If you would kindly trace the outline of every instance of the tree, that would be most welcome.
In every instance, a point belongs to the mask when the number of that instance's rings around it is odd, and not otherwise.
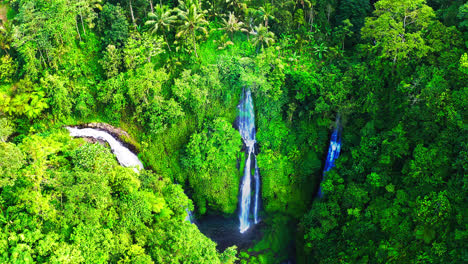
[[[193,134],[187,147],[187,155],[181,160],[189,175],[189,184],[195,190],[194,199],[198,207],[198,211],[202,214],[206,213],[207,208],[229,214],[233,213],[237,207],[237,199],[239,179],[239,174],[236,168],[237,155],[241,147],[241,139],[239,133],[225,120],[217,118],[200,133]],[[211,186],[211,188],[206,188],[206,186]]]
[[[171,51],[171,49],[166,35],[169,31],[171,26],[174,25],[177,20],[177,16],[171,14],[174,12],[165,5],[163,6],[157,5],[154,12],[148,14],[149,20],[145,22],[145,25],[149,26],[149,30],[151,34],[155,35],[160,32],[162,32],[169,51]]]
[[[461,21],[460,24],[461,27],[468,28],[468,3],[464,3],[466,4],[460,6],[459,9],[459,11],[457,15],[457,18]]]
[[[19,171],[25,163],[25,159],[24,155],[21,151],[15,144],[11,143],[5,143],[2,137],[2,141],[0,143],[0,175],[3,175],[0,178],[0,189],[6,186],[13,186],[17,178],[20,173]],[[5,119],[0,119],[0,122],[4,120]]]
[[[264,45],[269,46],[275,42],[275,36],[273,32],[268,31],[268,28],[262,25],[259,26],[254,28],[254,31],[250,33],[253,35],[253,36],[251,40],[252,44],[257,47],[257,52],[260,47],[263,49]]]
[[[244,28],[244,23],[240,21],[235,17],[234,13],[230,12],[228,16],[228,20],[227,20],[224,18],[222,18],[223,27],[219,28],[219,30],[226,31],[224,32],[228,33],[232,41],[234,33],[237,32],[241,31],[244,32],[248,32],[248,30]]]
[[[75,1],[76,8],[78,11],[78,16],[80,20],[82,29],[84,34],[86,34],[86,30],[85,23],[86,21],[87,27],[91,29],[95,27],[94,21],[98,16],[96,12],[95,13],[95,9],[101,10],[101,12],[103,8],[101,5],[102,0],[77,0],[79,1]]]
[[[10,120],[4,117],[1,117],[0,120],[0,142],[6,142],[9,136],[15,131],[13,126],[12,125]]]
[[[111,44],[109,44],[106,48],[103,58],[99,61],[103,68],[107,77],[110,78],[114,77],[118,75],[122,65],[122,59],[121,50],[119,49],[115,46]]]
[[[150,234],[148,243],[149,247],[149,254],[156,263],[186,263],[215,264],[219,264],[220,262],[216,249],[216,244],[212,241],[208,239],[200,232],[196,226],[186,222],[178,223],[171,219],[159,225],[157,229],[153,230]]]
[[[360,33],[361,29],[364,25],[365,19],[370,11],[371,7],[369,1],[363,0],[351,0],[347,1],[340,1],[337,10],[337,21],[343,21],[340,23],[344,26],[348,26],[342,22],[347,21],[352,24],[351,30],[357,35]]]
[[[151,62],[151,59],[156,56],[165,52],[163,47],[164,43],[163,37],[159,36],[151,36],[147,31],[142,34],[137,32],[133,32],[127,40],[124,48],[123,49],[123,60],[126,70],[133,70],[142,66],[146,63]]]
[[[153,99],[161,96],[162,85],[168,80],[168,76],[162,68],[156,71],[154,69],[154,64],[148,63],[142,67],[136,70],[135,75],[127,77],[128,89],[129,87],[128,94],[132,103],[137,106],[150,103]]]
[[[265,3],[263,6],[258,9],[258,13],[264,22],[264,25],[267,29],[269,20],[273,20],[275,19],[274,15],[277,10],[275,6],[269,3]]]
[[[217,70],[211,71],[209,69],[203,68],[201,74],[192,73],[192,71],[188,70],[182,72],[180,77],[174,80],[174,84],[172,87],[172,91],[176,99],[183,105],[187,112],[189,112],[196,116],[199,126],[205,120],[206,114],[210,112],[210,108],[213,104],[221,89],[221,85],[218,79],[217,80],[218,74]]]
[[[431,48],[427,46],[424,37],[424,31],[430,24],[435,15],[431,7],[427,6],[425,0],[399,0],[395,1],[389,0],[381,0],[374,5],[376,9],[373,13],[375,17],[366,18],[365,26],[362,29],[362,36],[366,39],[375,40],[375,45],[368,46],[370,50],[380,50],[382,58],[389,58],[395,63],[400,60],[404,60],[409,56],[413,56],[419,58],[423,57]]]
[[[181,24],[178,28],[178,33],[176,34],[176,38],[180,38],[184,36],[186,39],[191,39],[195,55],[198,59],[197,46],[197,32],[201,32],[202,34],[207,35],[208,33],[206,26],[209,23],[205,19],[205,15],[206,11],[202,10],[200,3],[196,0],[187,0],[185,1],[180,1],[179,6],[176,10],[178,15],[179,21]]]
[[[61,76],[57,75],[53,75],[46,73],[44,77],[40,79],[42,88],[46,93],[47,98],[48,96],[48,105],[49,105],[53,115],[58,119],[63,119],[67,117],[71,114],[71,110],[73,102],[73,100],[70,95],[71,90],[67,79]]]
[[[51,70],[58,70],[64,60],[74,43],[76,34],[75,29],[75,10],[71,7],[66,0],[60,0],[45,2],[34,0],[30,1],[21,1],[17,17],[18,24],[15,28],[15,36],[13,45],[19,53],[25,63],[24,68],[33,80],[43,68],[48,68]]]
[[[101,32],[103,46],[106,47],[111,44],[119,47],[123,45],[129,34],[128,26],[129,26],[123,10],[119,5],[116,6],[106,2],[100,14],[98,21],[98,27],[100,34]]]
[[[13,58],[8,55],[5,55],[0,57],[0,83],[10,83],[17,70],[17,65],[13,59]]]
[[[17,115],[19,116],[24,115],[28,118],[31,119],[35,118],[42,113],[44,109],[48,108],[48,104],[46,103],[45,92],[36,85],[26,78],[16,84],[16,91],[11,95],[0,92],[0,111],[7,113],[11,115]]]
[[[11,47],[11,43],[13,42],[13,29],[12,25],[8,22],[6,22],[1,24],[0,25],[0,49],[1,49],[7,54],[9,54],[9,51]]]

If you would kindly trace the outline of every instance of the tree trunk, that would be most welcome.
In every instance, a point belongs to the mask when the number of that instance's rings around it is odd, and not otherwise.
[[[135,28],[136,28],[136,24],[134,14],[132,5],[132,1],[130,0],[129,1],[129,5],[132,21],[132,22]]]
[[[194,52],[196,56],[197,59],[198,57],[197,51],[196,44],[195,32],[192,33],[193,38]]]
[[[79,36],[80,42],[82,41],[80,32],[79,31],[78,23],[76,19],[75,18],[75,23],[77,32]]]
[[[153,3],[152,0],[149,0],[150,5],[151,13],[154,13]]]
[[[309,20],[310,26],[310,30],[311,32],[313,28],[314,18],[314,7],[313,4],[310,10]]]
[[[167,40],[166,34],[167,33],[163,32],[164,39],[167,45],[170,52],[171,52],[171,49],[169,44]]]
[[[81,10],[80,11],[80,15],[81,23],[83,30],[83,31],[86,36],[86,33],[84,25],[83,18]]]

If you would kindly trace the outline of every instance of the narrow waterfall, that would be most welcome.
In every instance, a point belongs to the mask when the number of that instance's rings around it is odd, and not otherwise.
[[[144,169],[143,165],[136,155],[133,153],[121,143],[108,133],[107,132],[91,128],[85,128],[81,129],[74,127],[66,127],[72,137],[86,137],[93,138],[106,141],[109,145],[113,153],[116,157],[120,165],[127,167],[133,167],[134,171],[138,172],[139,170]]]
[[[254,174],[255,186],[255,191],[254,210],[254,222],[256,225],[259,221],[258,214],[259,206],[259,202],[260,184],[260,178],[259,169],[257,165],[257,163],[255,160],[255,170]]]
[[[250,225],[249,217],[251,209],[251,181],[252,174],[251,170],[252,158],[254,163],[255,196],[253,209],[254,223],[259,223],[258,215],[259,205],[260,176],[255,155],[255,146],[256,142],[255,135],[256,132],[255,127],[255,118],[253,102],[250,90],[244,88],[242,94],[240,102],[238,106],[239,110],[238,124],[238,128],[246,148],[246,154],[247,156],[244,169],[244,174],[241,183],[240,192],[239,209],[240,231],[242,233],[249,229]]]
[[[325,173],[332,169],[335,165],[335,160],[339,157],[341,148],[341,127],[339,123],[339,118],[337,118],[336,125],[334,130],[331,136],[328,152],[323,173],[324,178],[325,177]],[[319,190],[317,196],[320,198],[324,197],[323,196],[322,190],[320,185]],[[323,178],[322,181],[324,180]]]
[[[194,223],[193,220],[194,220],[193,218],[193,214],[187,207],[186,209],[187,215],[185,219],[185,221],[187,221],[193,224]]]

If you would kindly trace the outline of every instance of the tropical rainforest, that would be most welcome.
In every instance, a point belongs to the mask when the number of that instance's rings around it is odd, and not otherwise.
[[[468,2],[458,0],[46,0],[0,0],[0,263],[381,263],[468,263]],[[258,164],[261,176],[261,237],[250,246],[221,248],[186,219],[186,210],[192,210],[197,220],[207,216],[237,217],[243,143],[235,125],[242,89],[247,87],[252,91],[258,144]],[[109,148],[70,136],[65,127],[92,122],[106,123],[129,132],[123,141],[133,146],[145,168],[139,172],[120,166]],[[342,150],[334,168],[322,175],[331,132],[338,117],[342,128]],[[324,196],[316,198],[320,183]]]

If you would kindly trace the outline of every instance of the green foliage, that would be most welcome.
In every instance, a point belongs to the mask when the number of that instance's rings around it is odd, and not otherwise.
[[[46,95],[48,98],[48,104],[50,107],[54,116],[58,119],[62,119],[70,115],[73,101],[69,94],[70,90],[68,81],[65,77],[54,75],[46,74],[41,80],[41,85],[43,90],[46,91]]]
[[[0,151],[1,155],[0,166],[0,173],[2,177],[0,181],[0,188],[4,188],[5,186],[14,185],[15,181],[17,177],[18,170],[23,166],[25,162],[24,160],[24,156],[20,149],[11,143],[0,142]]]
[[[3,55],[5,56],[0,57],[0,83],[10,83],[16,71],[17,67],[17,66],[13,59],[8,55]]]
[[[101,34],[103,46],[106,47],[109,45],[113,45],[117,47],[121,47],[129,35],[128,22],[125,16],[122,8],[118,5],[116,6],[109,3],[106,3],[103,7],[98,20],[98,29]]]
[[[18,146],[12,143],[0,142],[0,170],[2,177],[0,183],[0,230],[1,261],[10,263],[21,262],[80,263],[145,263],[164,262],[183,263],[188,260],[198,263],[231,263],[235,258],[235,249],[230,249],[222,254],[217,253],[214,243],[201,234],[195,226],[185,221],[185,208],[191,208],[191,203],[179,186],[163,181],[147,170],[138,175],[130,169],[119,166],[108,149],[98,144],[83,144],[82,140],[72,140],[64,133],[55,132],[45,137],[34,135],[27,138]]]
[[[294,231],[294,224],[292,219],[280,214],[268,220],[268,224],[271,226],[261,240],[256,243],[253,248],[249,249],[248,253],[242,251],[240,255],[247,260],[247,263],[275,263],[279,261],[284,261],[294,254],[291,242],[292,243],[295,239]]]
[[[16,29],[17,33],[12,45],[16,48],[24,62],[24,69],[32,79],[36,78],[41,70],[45,68],[49,68],[53,70],[58,70],[62,60],[70,50],[73,44],[75,33],[75,12],[66,0],[58,0],[44,3],[41,1],[19,1],[19,13],[15,18],[18,22]]]
[[[15,90],[12,95],[0,92],[0,111],[7,113],[10,115],[25,116],[30,119],[36,118],[42,111],[48,107],[45,96],[45,92],[39,88],[37,85],[26,79],[23,79],[14,86]]]
[[[390,59],[394,62],[408,58],[411,55],[417,58],[424,56],[430,49],[426,44],[424,38],[423,31],[428,27],[435,15],[431,7],[425,5],[425,0],[412,1],[408,0],[390,1],[383,1],[376,2],[374,14],[376,17],[366,18],[366,24],[362,29],[363,38],[370,39],[374,39],[376,43],[368,48],[371,50],[381,50],[381,56]]]
[[[0,263],[274,263],[292,258],[301,263],[467,263],[467,192],[468,154],[466,121],[468,108],[467,5],[463,0],[334,1],[316,0],[293,1],[195,0],[162,2],[141,0],[109,1],[93,0],[6,0],[8,12],[0,25]],[[232,128],[242,87],[250,87],[254,99],[262,198],[263,240],[237,260],[235,247],[218,254],[214,243],[185,221],[187,208],[197,214],[231,214],[236,210],[239,181],[243,162],[239,133]],[[109,122],[128,131],[147,169],[138,174],[118,165],[108,148],[71,139],[60,127],[88,122]],[[334,169],[322,175],[330,131],[338,114],[341,118],[343,149]],[[320,184],[326,198],[317,201],[314,196],[322,177],[327,178]],[[284,245],[296,244],[296,252]]]
[[[150,248],[149,253],[156,262],[163,263],[169,262],[178,263],[220,263],[219,257],[216,253],[215,247],[215,243],[203,236],[195,225],[187,223],[177,224],[179,225],[168,223],[160,226],[162,232],[155,232],[151,234],[149,242]]]
[[[215,119],[212,124],[209,124],[201,133],[193,134],[190,141],[187,146],[187,153],[182,161],[189,175],[188,179],[191,187],[195,190],[193,198],[198,206],[197,210],[203,215],[207,208],[216,211],[231,214],[236,210],[237,206],[238,185],[240,180],[239,173],[236,167],[237,160],[242,141],[238,132],[232,128],[231,124],[222,119]],[[210,185],[210,189],[205,187]]]
[[[4,118],[0,118],[0,141],[2,142],[6,142],[9,136],[15,131],[9,119],[2,117]]]
[[[177,21],[177,16],[172,14],[173,10],[169,10],[168,6],[162,5],[157,5],[154,11],[148,14],[149,20],[145,22],[145,26],[149,26],[149,30],[152,35],[156,35],[157,33],[162,32],[169,51],[171,50],[169,43],[167,39],[167,33],[170,29]]]
[[[272,45],[275,41],[275,36],[273,32],[268,31],[268,27],[266,26],[261,25],[259,26],[254,28],[254,33],[250,33],[253,35],[252,38],[252,44],[257,47],[257,51],[261,46],[262,50],[266,45],[268,47]]]
[[[117,47],[111,44],[107,46],[102,60],[100,60],[101,65],[105,72],[108,78],[110,78],[114,77],[118,75],[120,70],[122,67],[122,63],[121,52],[120,50],[116,48]]]
[[[194,73],[190,70],[183,71],[180,77],[174,80],[174,84],[171,89],[178,102],[189,112],[195,115],[198,121],[198,125],[201,126],[202,122],[205,121],[207,115],[211,116],[213,111],[217,107],[216,102],[223,93],[223,87],[219,79],[220,78],[218,69],[214,67],[202,67],[200,74]]]
[[[337,14],[337,20],[344,24],[344,21],[348,20],[352,26],[352,31],[357,34],[359,34],[360,30],[364,25],[365,21],[365,17],[367,17],[371,8],[369,1],[361,0],[352,0],[348,1],[341,1],[338,7]]]
[[[232,41],[234,33],[239,32],[247,32],[247,29],[244,28],[244,23],[238,20],[234,14],[235,13],[230,12],[227,20],[223,18],[222,20],[223,22],[223,27],[218,29],[224,31],[229,34],[229,35]]]
[[[152,37],[146,33],[140,34],[136,32],[129,37],[125,46],[123,50],[123,59],[126,70],[133,70],[142,66],[147,62],[151,62],[153,57],[157,56],[165,51],[163,49],[164,42],[161,37]]]
[[[192,44],[192,47],[194,51],[195,57],[198,57],[197,48],[197,39],[201,38],[208,33],[206,26],[208,22],[205,18],[206,11],[201,9],[201,5],[199,0],[190,0],[182,1],[180,0],[179,3],[180,4],[176,11],[181,25],[177,29],[177,34],[175,35],[177,39],[183,38]],[[196,33],[201,32],[202,34],[201,36]]]

